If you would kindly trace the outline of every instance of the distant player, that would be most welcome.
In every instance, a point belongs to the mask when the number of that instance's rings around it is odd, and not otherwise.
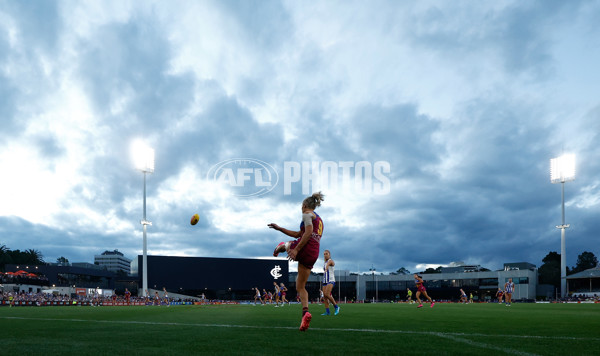
[[[168,307],[170,306],[170,302],[169,298],[168,293],[165,287],[163,287],[163,300],[164,302],[167,306]]]
[[[301,206],[302,214],[302,218],[299,231],[294,231],[283,228],[274,223],[268,224],[269,227],[279,231],[288,236],[295,238],[297,240],[279,243],[274,251],[274,256],[286,251],[289,259],[298,262],[298,272],[296,282],[296,288],[300,297],[302,305],[302,319],[299,331],[306,331],[309,327],[312,316],[308,310],[309,300],[308,292],[306,289],[306,283],[310,275],[312,269],[319,256],[320,241],[323,233],[323,221],[319,215],[313,211],[320,206],[324,197],[319,191],[304,199]]]
[[[92,305],[95,306],[99,306],[100,304],[100,298],[98,288],[96,288],[93,295],[93,300]]]
[[[417,288],[416,298],[419,303],[418,307],[416,308],[420,308],[423,306],[422,303],[421,299],[419,298],[422,293],[430,302],[430,306],[432,309],[435,303],[432,300],[428,295],[426,291],[422,277],[418,275],[415,273],[414,275],[415,281]]]
[[[159,292],[157,291],[155,291],[154,300],[154,304],[160,306],[160,299]]]
[[[255,287],[254,290],[255,290],[254,303],[255,306],[258,299],[261,303],[261,305],[264,305],[264,303],[262,299],[261,300],[261,295],[259,289]]]
[[[414,302],[412,299],[412,290],[409,288],[407,288],[407,302],[411,304],[415,303]]]
[[[469,303],[473,303],[473,296],[472,291],[469,295]]]
[[[334,270],[335,262],[331,258],[330,251],[325,249],[324,254],[324,261],[325,259],[324,272],[322,286],[322,290],[325,307],[325,313],[320,315],[329,316],[330,314],[329,304],[331,303],[334,307],[335,310],[334,315],[338,315],[340,310],[339,306],[336,304],[335,300],[332,295],[332,291],[335,284],[335,275]]]
[[[125,294],[124,294],[126,302],[126,303],[129,307],[130,304],[130,301],[131,293],[126,287],[125,292]]]
[[[273,294],[275,301],[276,307],[279,307],[279,304],[281,293],[278,283],[274,281],[273,283],[274,287],[274,291]]]
[[[514,291],[514,284],[512,280],[512,278],[509,278],[504,287],[505,303],[506,306],[511,306],[512,299],[512,295]]]
[[[502,289],[500,288],[498,288],[498,290],[496,294],[497,300],[498,298],[498,303],[501,304],[502,302],[504,293]]]
[[[285,287],[284,283],[280,283],[280,287],[281,295],[282,306],[287,302],[289,306],[289,302],[286,298],[286,295],[288,290],[287,287]]]
[[[461,287],[460,291],[461,295],[460,296],[460,302],[462,303],[466,303],[464,304],[468,303],[467,296],[463,289]]]

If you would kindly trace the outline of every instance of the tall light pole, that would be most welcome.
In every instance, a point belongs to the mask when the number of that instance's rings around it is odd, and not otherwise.
[[[561,208],[562,216],[561,225],[556,226],[556,228],[561,229],[561,298],[565,297],[567,292],[566,287],[566,252],[565,231],[570,225],[565,223],[564,187],[564,183],[575,179],[575,154],[565,154],[559,157],[551,159],[550,165],[551,181],[552,184],[561,183]]]
[[[146,213],[146,173],[154,173],[155,163],[155,154],[154,150],[143,143],[139,141],[135,141],[132,146],[132,153],[136,169],[141,171],[143,174],[143,218],[140,222],[143,226],[143,258],[142,265],[143,275],[142,279],[143,289],[142,296],[148,291],[147,264],[147,226],[153,224],[147,220]]]
[[[356,287],[356,302],[360,301],[359,300],[360,290],[360,284],[359,286],[360,280],[360,266],[361,265],[357,264],[357,270]]]
[[[375,294],[375,301],[377,301],[378,297],[377,284],[375,280],[375,274],[374,274],[376,270],[373,266],[368,270],[372,271],[373,278],[373,282],[375,289],[376,293]]]

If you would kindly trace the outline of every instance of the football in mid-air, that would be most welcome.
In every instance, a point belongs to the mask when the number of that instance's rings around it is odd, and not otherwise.
[[[190,223],[192,224],[190,225],[196,225],[198,223],[199,219],[199,214],[194,214],[191,219]]]

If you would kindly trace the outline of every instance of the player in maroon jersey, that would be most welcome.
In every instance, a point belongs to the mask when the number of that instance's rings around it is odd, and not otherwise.
[[[126,301],[126,302],[129,307],[130,303],[131,292],[130,294],[130,292],[126,287],[125,291],[125,295],[124,293]]]
[[[498,290],[496,294],[497,300],[498,298],[498,303],[501,304],[503,299],[504,293],[504,291],[500,288],[498,288]]]
[[[428,299],[431,304],[432,309],[435,303],[432,300],[428,295],[426,291],[422,277],[415,273],[414,275],[415,281],[417,288],[416,298],[419,303],[418,308],[419,308],[423,307],[421,299],[419,298],[422,293],[427,299]]]
[[[274,223],[268,224],[269,227],[297,239],[292,241],[279,243],[274,251],[274,257],[280,253],[286,251],[289,259],[298,262],[298,273],[296,283],[296,288],[300,297],[303,309],[303,314],[300,331],[307,331],[312,316],[308,311],[309,298],[306,288],[306,283],[313,267],[319,256],[320,240],[322,236],[323,228],[323,222],[319,215],[313,211],[321,205],[324,197],[322,193],[318,192],[304,199],[301,207],[302,213],[302,220],[299,231],[294,231],[283,228]]]

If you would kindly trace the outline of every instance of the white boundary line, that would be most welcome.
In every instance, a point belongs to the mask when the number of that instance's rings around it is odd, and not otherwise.
[[[504,348],[496,346],[478,342],[453,336],[445,333],[432,333],[436,336],[458,342],[464,343],[471,346],[503,352],[509,354],[519,355],[524,356],[537,356],[537,354],[533,354],[508,348]]]

